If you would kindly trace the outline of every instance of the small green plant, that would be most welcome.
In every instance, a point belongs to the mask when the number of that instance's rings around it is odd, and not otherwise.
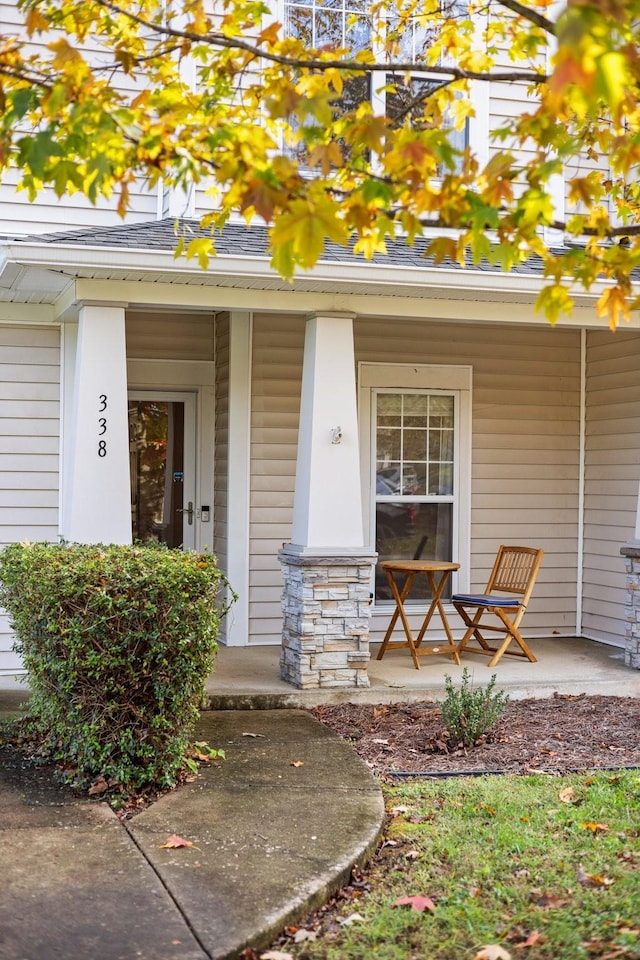
[[[455,687],[450,675],[445,675],[446,698],[441,705],[442,722],[452,741],[468,747],[473,746],[480,738],[491,730],[501,717],[509,698],[503,691],[494,692],[496,677],[494,673],[486,688],[474,687],[468,669],[464,667],[460,688]]]
[[[24,543],[7,546],[0,554],[0,603],[8,612],[17,637],[15,645],[27,669],[31,696],[23,729],[43,757],[56,761],[66,780],[85,787],[97,781],[122,794],[173,786],[189,759],[190,741],[203,699],[206,679],[212,669],[220,618],[226,611],[228,584],[213,555],[169,549],[156,545],[99,545]]]

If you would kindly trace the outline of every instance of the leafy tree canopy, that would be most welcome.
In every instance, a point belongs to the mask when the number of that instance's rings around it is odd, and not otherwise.
[[[326,242],[355,243],[355,251],[369,258],[393,239],[427,237],[427,253],[438,261],[477,263],[484,259],[507,270],[534,254],[541,258],[547,281],[537,303],[551,320],[572,309],[572,292],[603,281],[597,308],[614,326],[637,308],[630,275],[640,262],[640,0],[571,0],[563,7],[553,0],[395,0],[392,9],[381,0],[349,2],[341,41],[300,27],[300,7],[291,6],[285,31],[270,0],[135,0],[18,0],[23,25],[0,36],[0,168],[16,167],[31,199],[46,185],[61,195],[81,190],[91,201],[114,194],[124,215],[136,177],[186,190],[196,184],[208,193],[210,209],[201,224],[213,233],[184,240],[179,247],[204,264],[214,251],[215,232],[235,210],[268,223],[273,265],[286,278],[318,261]],[[484,142],[465,144],[461,133],[475,113],[479,88],[523,101],[522,111],[507,111]],[[566,204],[557,204],[558,190],[566,194]],[[324,0],[328,17],[336,4]]]

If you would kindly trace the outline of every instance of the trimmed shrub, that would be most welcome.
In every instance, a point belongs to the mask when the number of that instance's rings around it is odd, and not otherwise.
[[[472,746],[491,730],[502,716],[509,697],[504,691],[493,692],[497,676],[493,674],[487,688],[473,687],[468,669],[464,667],[460,689],[455,688],[451,677],[446,673],[445,680],[446,697],[441,706],[441,715],[443,724],[453,742],[468,747]]]
[[[123,793],[172,786],[178,779],[203,699],[206,679],[212,668],[220,619],[226,612],[227,582],[212,555],[168,549],[154,544],[130,546],[24,543],[7,546],[0,554],[0,603],[8,612],[17,637],[15,648],[23,658],[32,692],[27,719],[28,733],[39,741],[42,755],[59,763],[69,780],[86,785],[100,778]]]

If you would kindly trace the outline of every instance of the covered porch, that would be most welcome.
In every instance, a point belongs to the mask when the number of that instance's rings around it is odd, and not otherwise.
[[[404,649],[387,654],[381,662],[375,659],[380,644],[372,643],[368,672],[370,686],[355,688],[329,688],[295,689],[280,677],[279,648],[270,645],[243,647],[221,647],[218,652],[215,668],[207,683],[207,709],[264,709],[280,707],[308,708],[320,704],[345,702],[386,703],[444,699],[447,673],[457,685],[467,667],[475,684],[485,686],[496,673],[496,690],[502,689],[513,699],[551,697],[555,694],[577,696],[581,694],[615,696],[640,696],[640,672],[625,666],[625,649],[586,639],[563,637],[530,640],[539,662],[504,657],[495,668],[488,668],[485,659],[473,655],[463,656],[460,667],[445,656],[431,655],[419,670],[414,669],[409,652]]]

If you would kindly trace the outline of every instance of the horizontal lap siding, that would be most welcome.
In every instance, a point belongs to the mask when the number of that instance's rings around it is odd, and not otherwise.
[[[211,316],[180,315],[173,313],[142,313],[128,312],[126,318],[126,331],[127,357],[159,360],[214,361],[214,324]]]
[[[253,326],[251,437],[250,578],[249,634],[251,643],[280,642],[282,627],[281,600],[282,576],[277,556],[282,544],[290,540],[295,476],[304,337],[304,320],[300,317],[271,316],[255,314]]]
[[[23,540],[42,541],[55,541],[58,535],[59,455],[60,334],[58,327],[37,327],[0,325],[0,481],[0,546]],[[0,614],[0,674],[14,673],[20,666],[17,655],[11,651],[12,637],[7,618]]]
[[[0,234],[19,236],[80,228],[91,229],[122,225],[122,219],[117,210],[119,195],[117,189],[111,199],[100,196],[94,204],[80,192],[60,198],[51,187],[41,189],[33,202],[29,201],[26,190],[15,190],[19,177],[15,168],[4,170],[0,190]],[[133,224],[157,219],[157,187],[150,188],[145,178],[137,178],[130,186],[130,211],[127,215],[127,222]],[[0,15],[1,31],[4,36],[15,34],[24,36],[24,12],[19,11],[17,2],[0,0]],[[35,53],[53,40],[62,36],[61,32],[44,35],[34,34],[29,40],[29,48]],[[122,91],[130,93],[134,90],[133,81],[121,73],[119,79]],[[105,54],[93,43],[93,52],[104,64]],[[107,61],[111,60],[113,55],[107,55]]]
[[[470,364],[473,369],[472,407],[471,590],[481,590],[486,584],[499,543],[531,545],[545,549],[545,556],[524,625],[526,634],[572,634],[576,621],[576,556],[578,531],[580,342],[578,333],[549,328],[499,327],[431,322],[358,321],[356,349],[359,361],[432,364]]]
[[[580,333],[551,329],[481,327],[476,325],[362,319],[355,322],[357,360],[371,362],[438,364],[470,364],[473,368],[472,442],[473,446],[471,555],[472,589],[483,588],[500,542],[543,546],[546,554],[525,624],[527,634],[572,634],[576,621],[576,557],[578,532]],[[305,325],[300,317],[254,316],[252,418],[250,609],[252,642],[279,642],[281,631],[281,574],[276,552],[290,539],[297,445],[297,433]]]
[[[587,402],[586,425],[584,594],[583,609],[583,630],[587,635],[619,644],[624,642],[625,569],[620,547],[634,537],[640,477],[640,333],[619,330],[614,334],[607,331],[589,332],[587,339]]]

